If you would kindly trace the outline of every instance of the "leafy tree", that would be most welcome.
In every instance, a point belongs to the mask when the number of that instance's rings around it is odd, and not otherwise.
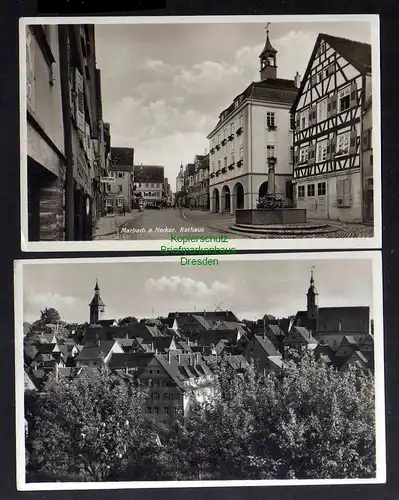
[[[94,377],[84,375],[69,381],[61,379],[57,382],[53,376],[47,384],[43,392],[38,394],[34,403],[34,412],[33,425],[28,438],[28,446],[32,451],[30,460],[34,464],[32,473],[45,474],[49,477],[73,477],[77,480],[86,481],[101,481],[112,479],[120,469],[125,467],[129,459],[129,451],[146,442],[141,411],[141,407],[146,396],[142,390],[113,376],[104,368]]]
[[[258,376],[252,365],[245,375],[236,373],[222,360],[217,370],[218,378],[215,395],[212,401],[202,405],[195,405],[192,416],[187,421],[182,437],[177,441],[180,469],[187,478],[206,479],[357,478],[375,476],[374,409],[374,381],[372,375],[359,372],[353,367],[339,372],[308,354],[299,359],[288,361],[288,367],[281,373]]]
[[[137,318],[132,316],[130,316],[123,318],[118,321],[118,325],[121,326],[128,324],[136,323],[138,322]]]
[[[339,372],[320,361],[316,361],[311,354],[301,356],[300,361],[290,360],[281,377],[269,376],[259,385],[256,403],[253,410],[257,421],[257,428],[254,438],[254,455],[259,460],[266,456],[272,456],[278,464],[278,477],[297,478],[360,478],[375,476],[374,380],[372,375],[360,372],[354,367]],[[265,470],[261,464],[260,471]]]
[[[61,318],[59,313],[56,309],[52,308],[46,308],[42,311],[41,312],[41,316],[39,320],[35,321],[32,325],[31,329],[38,329],[42,328],[45,329],[46,325],[48,325],[52,324],[56,325],[61,323]]]

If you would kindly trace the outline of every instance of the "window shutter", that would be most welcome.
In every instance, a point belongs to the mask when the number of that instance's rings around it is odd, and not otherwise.
[[[347,178],[343,180],[343,206],[348,207],[352,206],[351,205],[351,178]]]
[[[357,144],[357,136],[356,131],[357,130],[353,129],[350,134],[350,145],[349,152],[351,155],[356,154]]]
[[[350,106],[353,107],[357,105],[357,87],[356,82],[354,82],[351,84],[350,91]]]
[[[299,148],[297,148],[299,147],[295,148],[294,160],[294,164],[297,165],[299,162]]]
[[[341,179],[337,179],[336,184],[336,195],[337,207],[343,206],[343,180]]]
[[[315,145],[313,144],[309,146],[308,157],[308,163],[310,164],[314,164],[315,162]]]
[[[295,120],[296,130],[299,131],[300,129],[300,113],[296,113],[296,122]]]
[[[90,145],[90,128],[88,123],[86,121],[85,125],[84,144],[84,149],[89,159],[89,155],[90,149],[89,151]]]
[[[327,150],[326,155],[327,159],[330,159],[331,157],[331,140],[327,140]]]
[[[331,114],[333,115],[337,113],[337,108],[338,94],[334,94],[331,99]]]
[[[310,127],[313,123],[313,109],[311,106],[308,111],[308,121]]]
[[[330,145],[330,157],[333,158],[336,152],[336,135],[335,135],[331,138]]]
[[[327,118],[330,118],[332,114],[332,97],[330,97],[332,96],[328,97],[327,104]]]
[[[76,96],[76,100],[77,104],[76,107],[76,115],[77,127],[85,134],[85,121],[84,98],[84,88],[83,77],[77,69],[75,69]]]

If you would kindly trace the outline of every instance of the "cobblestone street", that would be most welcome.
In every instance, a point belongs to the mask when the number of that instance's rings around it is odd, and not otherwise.
[[[284,235],[269,234],[271,235],[258,235],[251,233],[236,232],[230,228],[235,222],[235,217],[229,214],[211,213],[200,211],[183,210],[182,214],[188,221],[196,224],[229,234],[233,234],[236,237],[243,237],[257,239],[272,239],[293,238],[297,239],[306,238],[369,238],[373,237],[373,226],[357,223],[347,223],[335,221],[316,221],[327,223],[334,231],[326,233],[314,233],[310,235],[298,235],[290,234],[289,227]]]

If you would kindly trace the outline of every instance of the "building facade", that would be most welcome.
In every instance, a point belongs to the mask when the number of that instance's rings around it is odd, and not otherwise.
[[[293,165],[292,136],[293,124],[289,112],[298,91],[298,81],[277,78],[277,51],[272,47],[268,33],[266,43],[260,57],[260,81],[251,83],[241,94],[236,97],[231,105],[220,114],[218,124],[208,136],[210,143],[210,212],[227,212],[233,214],[237,208],[255,209],[258,199],[271,192],[289,202],[292,200],[292,173]]]
[[[367,113],[365,109],[371,98],[371,46],[366,44],[327,35],[321,33],[317,39],[295,102],[292,109],[295,116],[294,151],[295,207],[306,209],[308,218],[348,221],[360,221],[372,218],[372,168],[370,164],[371,136],[365,129],[371,130],[371,104]]]
[[[134,182],[134,148],[111,147],[111,162],[109,168],[110,177],[114,178],[114,182],[108,183],[107,188],[107,202],[106,200],[107,213],[130,212],[133,206]]]
[[[181,165],[180,168],[178,175],[176,177],[176,193],[181,193],[179,192],[183,191],[184,185],[184,176],[183,165]]]
[[[192,173],[189,177],[189,190],[188,195],[190,208],[205,210],[209,210],[209,154],[203,155],[196,155],[194,162],[194,168]]]
[[[162,166],[136,165],[134,167],[134,174],[135,182],[134,186],[135,190],[135,195],[137,199],[142,199],[146,208],[160,207],[164,205],[164,167]]]
[[[27,101],[27,140],[28,144],[27,163],[28,195],[28,236],[30,241],[53,240],[92,240],[93,225],[98,216],[103,190],[99,181],[105,167],[101,154],[104,139],[102,133],[101,80],[96,66],[94,26],[86,25],[61,26],[47,25],[28,26],[26,39],[27,69],[26,89]]]

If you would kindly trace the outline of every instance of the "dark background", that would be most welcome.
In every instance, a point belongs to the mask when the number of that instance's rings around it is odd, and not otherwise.
[[[65,500],[96,499],[180,499],[235,500],[249,498],[259,500],[289,500],[293,499],[322,500],[336,499],[393,500],[399,498],[398,419],[399,341],[397,241],[398,200],[399,116],[399,10],[397,0],[320,0],[314,1],[296,0],[232,0],[228,1],[202,0],[114,0],[101,6],[93,0],[0,0],[0,159],[0,391],[2,412],[0,430],[0,499],[20,499],[45,500],[59,498]],[[14,259],[69,257],[122,256],[134,254],[126,252],[50,253],[21,253],[20,239],[19,129],[18,18],[23,17],[54,15],[168,15],[344,14],[377,13],[381,15],[381,92],[383,219],[384,302],[387,445],[387,485],[262,487],[124,490],[21,492],[16,491],[14,387],[14,346],[13,263]],[[156,255],[158,252],[138,252],[134,255]],[[105,8],[112,4],[112,11]]]

